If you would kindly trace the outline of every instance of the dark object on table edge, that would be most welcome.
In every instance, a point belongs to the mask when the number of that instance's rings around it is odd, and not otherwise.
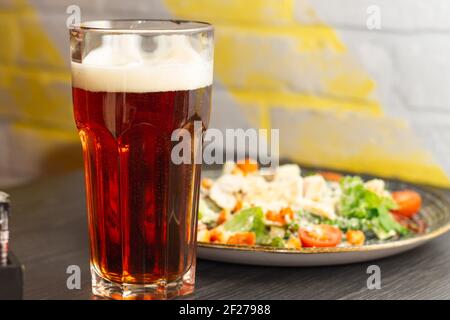
[[[9,225],[10,205],[9,194],[4,192],[0,191],[0,266],[4,266],[7,265],[8,261],[9,237]]]
[[[10,251],[8,257],[8,264],[5,266],[0,266],[0,300],[18,300],[23,299],[23,265],[19,261],[15,255]]]

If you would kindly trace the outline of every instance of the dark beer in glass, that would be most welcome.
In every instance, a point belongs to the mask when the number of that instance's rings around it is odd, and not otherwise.
[[[73,101],[75,119],[83,147],[90,242],[92,281],[94,294],[119,299],[157,299],[192,293],[195,281],[196,224],[200,175],[200,164],[195,160],[201,152],[202,132],[207,128],[210,115],[213,47],[211,26],[205,23],[173,21],[123,21],[90,22],[71,28]],[[192,138],[189,144],[190,162],[174,159],[173,148],[181,141],[172,139],[181,128]]]

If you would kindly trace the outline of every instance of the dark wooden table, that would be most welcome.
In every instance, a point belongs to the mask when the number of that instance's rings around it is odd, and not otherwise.
[[[398,256],[368,263],[332,267],[296,268],[253,267],[198,260],[196,293],[188,298],[197,299],[450,299],[450,234],[446,234],[417,249]],[[68,175],[47,179],[19,188],[8,190],[12,197],[13,214],[12,219],[12,249],[25,265],[25,290],[24,294],[26,299],[91,299],[88,253],[88,240],[83,178],[81,171]],[[369,290],[365,284],[369,275],[365,272],[370,264],[377,264],[381,267],[382,288],[378,290]],[[66,284],[67,277],[66,270],[69,265],[79,265],[82,272],[81,290],[68,290]]]

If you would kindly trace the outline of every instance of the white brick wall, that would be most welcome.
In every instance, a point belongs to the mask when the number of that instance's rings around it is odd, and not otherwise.
[[[279,22],[268,13],[267,21],[256,20],[250,11],[246,17],[223,16],[218,21],[222,35],[230,34],[233,39],[254,47],[265,46],[264,55],[256,55],[249,58],[261,75],[275,78],[283,83],[282,89],[322,96],[330,96],[317,71],[320,63],[325,75],[330,72],[345,71],[347,65],[359,65],[377,84],[376,97],[389,115],[394,115],[409,119],[416,133],[420,135],[450,173],[450,161],[446,161],[450,153],[450,91],[447,87],[450,83],[450,0],[295,0],[293,18],[301,24],[317,25],[323,22],[333,27],[349,51],[339,56],[342,66],[337,66],[333,61],[336,53],[331,50],[314,53],[298,53],[293,48],[298,44],[288,36],[263,36],[257,32],[252,34],[246,26],[261,26],[264,22],[272,28],[282,28],[290,21],[288,16]],[[27,0],[39,13],[39,19],[68,64],[69,58],[68,32],[65,26],[67,17],[66,8],[74,4],[81,7],[82,20],[120,18],[168,18],[172,16],[161,0]],[[214,104],[211,126],[221,128],[259,126],[253,122],[261,116],[262,110],[256,106],[240,103],[217,83],[213,96]],[[23,43],[14,38],[16,31],[11,28],[10,15],[2,11],[0,22],[1,34],[11,45],[0,53],[0,84],[4,64],[16,62],[21,66],[45,67],[52,71],[64,70],[63,66],[41,59],[34,61],[21,54]],[[43,151],[53,153],[53,145],[63,144],[63,139],[35,141],[40,150],[33,149],[30,155],[25,147],[32,144],[32,130],[24,129],[14,133],[20,137],[20,145],[14,149],[21,150],[24,160],[28,157],[28,164],[18,162],[16,168],[8,168],[13,172],[32,162],[37,163],[28,174],[37,174],[42,158],[32,158]],[[73,130],[70,109],[55,110],[54,118],[35,116],[30,121],[69,131]],[[280,106],[272,114],[274,128],[283,121],[292,121],[293,126],[301,126],[312,115],[306,111],[290,112]],[[246,90],[271,90],[270,85],[248,83],[242,79],[242,75],[239,70],[229,79],[222,79],[227,88],[242,88]],[[366,28],[367,8],[371,5],[378,5],[381,10],[381,31],[371,31]],[[63,95],[70,95],[70,87],[63,81],[49,84],[48,89]],[[0,115],[4,120],[22,116],[21,110],[0,108]],[[0,9],[13,10],[17,1],[0,0]],[[0,88],[0,98],[4,105],[12,105],[10,95]],[[10,133],[8,123],[1,123],[0,134]],[[202,12],[192,12],[193,17],[208,18]],[[2,171],[8,158],[0,157],[0,167]],[[413,144],[392,147],[413,150]],[[22,28],[28,23],[33,27],[33,21],[23,21]],[[320,131],[313,131],[311,135],[321,136]],[[64,118],[63,124],[51,120]],[[356,132],[370,132],[357,127]],[[339,100],[353,97],[338,96]],[[232,29],[234,25],[239,25],[239,30]],[[325,115],[319,120],[326,123]],[[277,59],[277,64],[267,63]],[[285,150],[290,150],[290,146],[284,146]],[[20,84],[21,78],[14,78]],[[282,138],[289,143],[289,137]],[[344,122],[343,128],[349,129]],[[249,62],[244,67],[251,67]]]
[[[428,32],[414,34],[406,33],[381,33],[377,32],[340,30],[339,32],[351,46],[357,58],[361,60],[378,85],[378,96],[388,114],[395,115],[408,120],[425,146],[429,149],[436,159],[446,171],[450,173],[450,163],[448,159],[450,155],[450,110],[450,91],[447,87],[450,83],[450,33],[438,33]]]
[[[306,2],[302,0],[297,0],[296,19],[305,24],[318,24],[322,21],[334,27],[351,52],[375,81],[377,85],[377,96],[388,114],[394,115],[407,119],[417,134],[445,169],[450,173],[450,147],[450,91],[448,87],[450,81],[450,0],[308,0],[317,13],[317,18],[313,19],[303,13],[301,4]],[[366,23],[368,15],[366,11],[370,5],[379,5],[381,12],[381,30],[368,30]]]
[[[372,5],[379,6],[381,13],[382,31],[435,31],[450,30],[450,2],[447,0],[296,0],[296,18],[303,23],[318,23],[318,21],[323,21],[330,25],[347,28],[366,29],[367,13],[367,8]],[[302,6],[305,2],[310,3],[317,13],[319,19],[311,19],[304,11],[304,6]]]

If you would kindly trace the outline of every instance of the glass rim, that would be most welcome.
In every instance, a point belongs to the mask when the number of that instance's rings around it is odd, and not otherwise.
[[[106,19],[102,20],[90,20],[76,24],[69,25],[69,31],[86,32],[92,32],[110,34],[184,34],[206,32],[215,30],[214,29],[213,25],[207,22],[191,20],[173,19]],[[173,28],[168,27],[158,28],[133,28],[133,26],[142,24],[149,23],[174,24]],[[128,25],[130,27],[119,27],[107,26],[112,23]],[[183,23],[187,26],[180,27]]]

